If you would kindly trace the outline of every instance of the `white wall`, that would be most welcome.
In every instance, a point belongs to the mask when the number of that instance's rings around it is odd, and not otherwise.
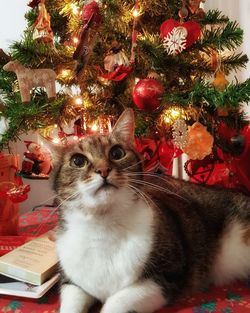
[[[27,6],[28,0],[0,0],[0,27],[1,31],[0,42],[0,48],[5,49],[15,40],[19,40],[23,32],[26,27],[26,22],[24,18],[24,14],[28,8]]]

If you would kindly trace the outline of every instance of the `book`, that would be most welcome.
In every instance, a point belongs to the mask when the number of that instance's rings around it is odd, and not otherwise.
[[[58,282],[59,278],[59,274],[55,274],[55,275],[44,283],[42,285],[38,286],[23,282],[15,280],[6,276],[0,275],[0,294],[14,296],[32,298],[40,298],[52,287]]]
[[[55,242],[51,241],[48,237],[48,233],[45,234],[30,241],[29,241],[6,254],[0,257],[0,273],[6,276],[25,282],[35,285],[39,285],[43,284],[46,280],[50,279],[57,269],[58,261],[56,253]]]

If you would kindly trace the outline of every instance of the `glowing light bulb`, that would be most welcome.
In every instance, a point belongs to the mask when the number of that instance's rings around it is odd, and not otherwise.
[[[96,131],[98,131],[98,125],[97,124],[93,124],[91,127],[91,130],[95,132]]]
[[[79,10],[77,6],[75,5],[77,4],[72,3],[71,6],[72,13],[76,15],[79,13]]]
[[[61,74],[63,77],[67,77],[69,74],[69,70],[63,70],[62,69]]]
[[[75,104],[80,105],[82,105],[83,102],[81,97],[77,97],[75,100]]]
[[[171,122],[170,118],[166,116],[167,117],[164,117],[165,124],[166,122],[167,124]]]
[[[77,140],[76,141],[78,140],[78,136],[74,135],[76,136],[73,136],[73,140]]]
[[[54,138],[53,137],[52,142],[56,144],[60,143],[60,139],[58,138]]]
[[[176,110],[177,109],[172,109],[171,112],[171,116],[174,118],[176,118],[180,116],[180,111]]]
[[[132,10],[132,14],[134,18],[136,18],[140,16],[140,11],[137,9],[135,8]]]
[[[76,44],[80,41],[79,40],[77,37],[73,37],[73,43]]]
[[[57,128],[59,126],[56,124],[54,124],[54,128]]]

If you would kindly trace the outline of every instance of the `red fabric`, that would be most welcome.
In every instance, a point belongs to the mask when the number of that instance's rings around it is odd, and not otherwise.
[[[212,288],[203,292],[196,294],[185,299],[173,306],[159,310],[157,313],[241,313],[250,313],[250,284],[244,283],[238,283],[238,284],[223,288]],[[59,313],[59,302],[57,285],[41,298],[37,300],[15,297],[11,297],[0,295],[0,312],[17,313]],[[54,227],[57,220],[57,214],[52,207],[52,209],[46,209],[46,208],[27,214],[22,215],[20,218],[20,234],[31,236],[43,233]],[[99,307],[92,312],[99,313]]]
[[[190,181],[201,183],[205,183],[208,185],[213,185],[238,190],[250,195],[250,168],[249,164],[250,156],[250,123],[241,130],[240,134],[244,139],[244,144],[241,154],[233,156],[224,152],[220,149],[217,149],[218,157],[214,158],[211,155],[202,160],[196,160],[188,161],[187,171],[191,177]],[[220,133],[229,144],[232,137],[236,135],[236,130],[228,128],[224,124],[220,124]]]

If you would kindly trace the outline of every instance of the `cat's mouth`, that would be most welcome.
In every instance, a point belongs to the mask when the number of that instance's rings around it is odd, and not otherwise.
[[[103,179],[103,181],[101,185],[97,190],[96,192],[103,190],[106,190],[114,188],[117,189],[118,187],[108,181],[106,180],[108,179]]]

